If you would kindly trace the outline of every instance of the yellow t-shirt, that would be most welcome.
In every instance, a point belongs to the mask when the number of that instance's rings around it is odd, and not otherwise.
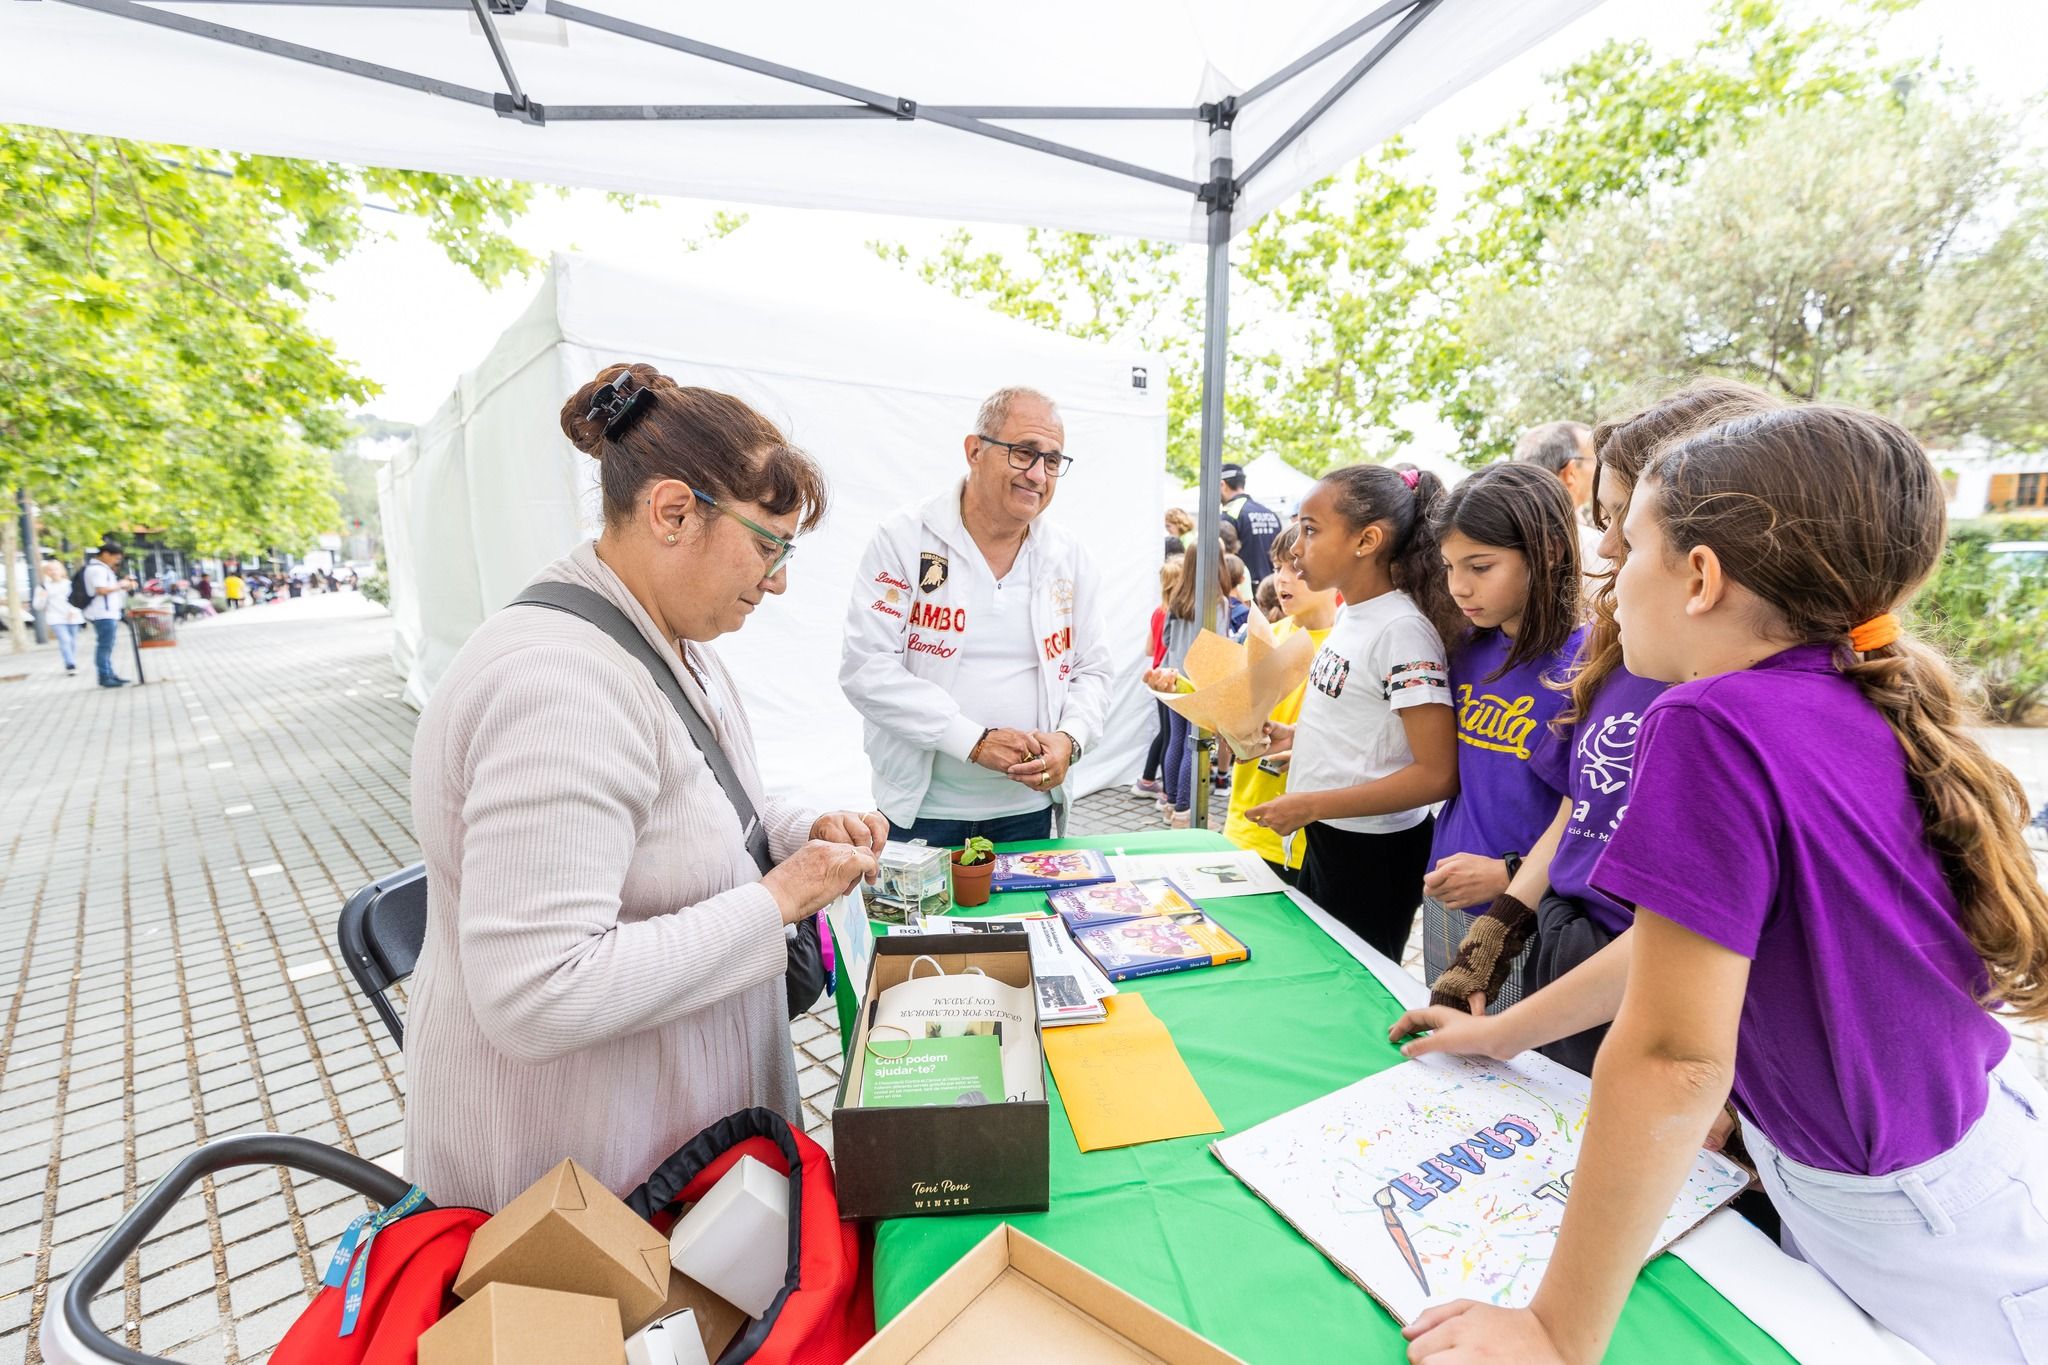
[[[1245,811],[1285,793],[1287,775],[1263,772],[1253,760],[1234,765],[1230,802],[1224,832],[1231,841],[1277,865],[1283,863],[1283,844],[1279,835],[1246,819]],[[1273,722],[1292,725],[1298,720],[1306,685],[1306,681],[1278,703],[1268,718]],[[1293,841],[1292,856],[1284,865],[1299,870],[1305,857],[1306,840],[1298,835]],[[1301,628],[1293,620],[1283,620],[1273,626],[1276,641],[1284,639]],[[1309,631],[1316,648],[1320,648],[1329,630]]]

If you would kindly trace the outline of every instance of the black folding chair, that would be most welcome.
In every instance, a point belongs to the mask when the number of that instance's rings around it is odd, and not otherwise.
[[[336,932],[345,964],[376,1010],[396,1043],[403,1047],[403,1026],[386,993],[413,972],[425,939],[428,882],[423,862],[388,875],[357,891],[343,907]]]

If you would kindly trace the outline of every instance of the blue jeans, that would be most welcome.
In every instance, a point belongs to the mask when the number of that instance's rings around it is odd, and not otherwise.
[[[120,621],[109,618],[96,618],[91,621],[96,636],[95,661],[99,682],[103,685],[112,685],[123,681],[115,671],[113,663],[113,652],[118,636]]]
[[[58,624],[51,627],[56,637],[62,664],[68,672],[76,668],[77,638],[80,628],[78,624]]]
[[[1052,812],[1048,809],[1022,814],[975,820],[919,817],[907,828],[890,823],[890,838],[899,841],[922,839],[932,848],[956,848],[962,846],[968,837],[979,835],[997,844],[1045,840],[1051,838]]]
[[[1190,811],[1192,802],[1194,757],[1190,723],[1177,713],[1171,713],[1164,759],[1164,794],[1175,812]]]

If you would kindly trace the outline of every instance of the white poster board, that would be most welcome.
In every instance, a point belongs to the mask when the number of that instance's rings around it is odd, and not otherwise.
[[[1224,1165],[1405,1325],[1430,1306],[1466,1298],[1511,1309],[1528,1305],[1553,1254],[1583,1135],[1590,1087],[1584,1078],[1533,1053],[1510,1063],[1438,1055],[1407,1061],[1211,1146]],[[1723,1157],[1701,1151],[1651,1249],[1654,1256],[1746,1187],[1748,1175]]]

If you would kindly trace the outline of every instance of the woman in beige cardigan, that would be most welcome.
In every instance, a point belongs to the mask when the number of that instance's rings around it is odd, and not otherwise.
[[[822,813],[762,793],[743,701],[708,641],[739,628],[768,595],[784,592],[791,540],[822,518],[826,492],[818,469],[744,402],[633,366],[610,366],[563,406],[564,433],[601,462],[606,528],[537,577],[591,588],[624,611],[667,662],[694,707],[709,721],[765,826],[775,867],[764,877],[749,854],[737,815],[689,733],[641,663],[593,626],[561,611],[508,606],[472,634],[436,690],[417,731],[412,768],[414,815],[429,874],[428,927],[408,1007],[406,1173],[438,1203],[496,1210],[562,1158],[572,1156],[614,1191],[626,1192],[705,1125],[756,1104],[802,1124],[786,1016],[786,930],[871,874],[887,828],[880,814]]]

